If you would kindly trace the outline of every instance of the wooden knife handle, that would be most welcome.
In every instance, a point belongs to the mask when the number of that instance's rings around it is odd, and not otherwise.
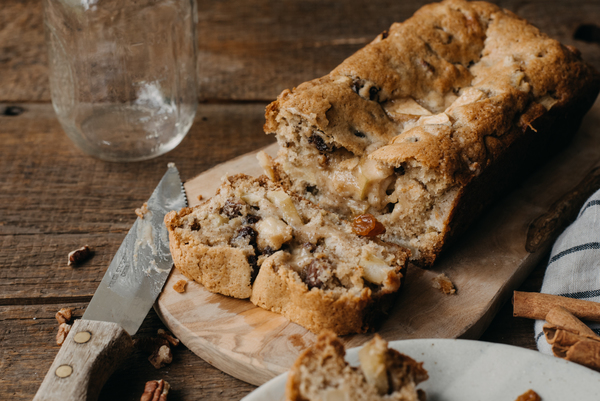
[[[107,322],[84,320],[76,320],[43,381],[33,401],[52,400],[71,400],[76,401],[83,400],[92,401],[98,398],[101,388],[116,368],[131,352],[133,348],[133,343],[130,335],[117,324]]]

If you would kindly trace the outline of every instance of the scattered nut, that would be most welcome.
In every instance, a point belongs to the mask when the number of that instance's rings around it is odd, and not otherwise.
[[[140,219],[144,219],[145,214],[148,212],[148,206],[146,202],[141,206],[143,207],[137,208],[135,209],[135,213]]]
[[[168,341],[168,343],[174,347],[178,346],[180,342],[180,341],[171,334],[163,329],[158,329],[158,336]]]
[[[71,321],[72,317],[73,308],[62,308],[56,313],[55,317],[59,324],[69,323]]]
[[[448,295],[455,294],[456,290],[454,285],[451,281],[444,273],[441,274],[433,278],[433,287],[441,290],[444,294]]]
[[[89,246],[85,244],[85,246],[73,251],[68,254],[68,266],[81,264],[92,256],[93,256],[93,252]]]
[[[377,220],[373,215],[369,214],[365,214],[357,216],[353,219],[352,224],[352,230],[355,234],[363,236],[374,237],[381,234],[385,233],[386,230],[384,225]]]
[[[62,345],[64,342],[69,333],[72,326],[66,323],[61,323],[57,334],[56,337],[56,341],[57,345]]]
[[[177,281],[173,287],[174,290],[179,293],[184,293],[186,290],[187,285],[187,281],[182,279],[182,280]]]
[[[134,341],[134,346],[138,349],[151,354],[148,359],[153,366],[158,369],[164,366],[172,361],[172,357],[171,346],[175,347],[181,342],[170,333],[160,328],[157,333],[158,337],[146,337],[136,338]]]
[[[144,392],[141,397],[140,401],[167,401],[167,396],[170,389],[169,383],[161,379],[157,381],[148,381],[145,385]]]
[[[172,362],[172,353],[170,347],[167,345],[163,345],[154,352],[148,359],[153,366],[157,369],[161,368]]]

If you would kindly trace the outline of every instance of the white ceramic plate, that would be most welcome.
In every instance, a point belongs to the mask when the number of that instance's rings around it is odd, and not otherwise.
[[[515,401],[517,397],[529,389],[536,391],[544,401],[600,401],[600,374],[585,367],[534,351],[512,346],[467,340],[439,339],[417,339],[390,342],[391,347],[423,363],[429,374],[429,379],[418,387],[426,391],[428,401]],[[247,396],[241,401],[280,401],[284,399],[284,391],[287,374],[283,374],[266,383]],[[353,365],[358,365],[358,347],[347,351],[346,360]]]

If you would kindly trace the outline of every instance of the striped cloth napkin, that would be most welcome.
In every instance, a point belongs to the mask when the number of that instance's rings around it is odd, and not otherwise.
[[[578,299],[600,302],[600,191],[598,191],[587,200],[581,209],[576,220],[560,235],[553,246],[542,286],[541,292]],[[538,349],[543,353],[552,355],[551,347],[547,342],[543,333],[542,328],[545,322],[541,320],[536,320],[534,327],[536,341]],[[589,325],[600,336],[600,324]]]

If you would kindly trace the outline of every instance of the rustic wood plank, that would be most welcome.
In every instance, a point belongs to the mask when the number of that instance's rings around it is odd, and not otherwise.
[[[80,316],[111,258],[135,218],[133,210],[148,197],[161,176],[168,161],[176,161],[185,180],[221,162],[271,143],[273,139],[262,134],[264,103],[226,106],[206,104],[200,107],[194,127],[181,146],[167,155],[152,161],[130,164],[105,163],[87,157],[74,148],[62,132],[49,105],[25,104],[25,113],[15,117],[0,116],[0,280],[0,344],[0,399],[31,399],[58,350],[54,339],[57,327],[53,314],[67,302],[78,307]],[[312,1],[225,0],[217,2],[199,1],[199,98],[204,101],[269,101],[283,89],[324,74],[394,21],[406,18],[426,1],[357,0],[342,2],[332,0]],[[0,9],[0,102],[46,102],[50,99],[40,0],[3,0]],[[101,396],[102,400],[138,400],[145,380],[164,378],[174,386],[170,399],[238,400],[254,388],[216,370],[184,348],[178,348],[172,365],[159,371],[150,366],[145,355],[136,352],[110,379]],[[599,24],[600,4],[596,1],[563,2],[559,0],[500,0],[496,2],[526,18],[552,36],[581,50],[584,58],[600,69],[598,44],[573,40],[572,35],[580,24]],[[532,322],[512,317],[512,306],[507,302],[481,339],[534,348]],[[67,269],[63,262],[67,252],[88,241],[97,244],[97,255],[78,269]],[[519,291],[539,291],[545,266],[542,262]],[[153,335],[162,324],[152,310],[140,332]],[[6,109],[0,104],[0,115]]]
[[[47,101],[51,98],[47,76],[47,54],[44,42],[44,37],[41,0],[9,0],[2,2],[0,17],[0,99],[5,99],[10,102],[22,100],[27,101]]]
[[[58,325],[54,317],[56,311],[67,304],[51,304],[50,305],[4,306],[0,310],[0,399],[10,399],[15,401],[32,399],[59,349],[55,342]],[[134,352],[108,381],[102,392],[100,400],[125,400],[138,401],[145,381],[160,378],[167,380],[174,388],[169,400],[238,400],[255,388],[215,369],[182,345],[174,349],[174,363],[157,371],[147,362],[147,355],[140,351]],[[512,317],[512,305],[508,301],[480,340],[514,345],[535,349],[533,325],[531,320]],[[546,265],[546,259],[537,267],[525,283],[519,287],[519,291],[539,291]],[[140,329],[138,336],[154,336],[157,330],[164,327],[152,309]],[[82,316],[88,303],[76,303],[67,305],[75,308],[74,316],[78,318]]]
[[[0,116],[0,237],[0,304],[55,302],[62,298],[83,301],[90,299],[119,245],[136,218],[134,210],[147,200],[165,171],[168,162],[175,161],[184,180],[191,178],[209,167],[273,142],[274,138],[262,132],[264,104],[201,105],[198,110],[196,121],[187,137],[178,148],[166,155],[150,161],[129,164],[103,162],[84,155],[73,145],[62,131],[49,104],[28,104],[21,115],[12,117]],[[73,268],[66,265],[67,253],[85,244],[90,245],[96,252],[93,258],[80,267]]]
[[[198,1],[199,22],[198,29],[198,87],[200,100],[270,100],[275,98],[281,91],[325,74],[396,21],[401,21],[409,17],[421,6],[430,2],[426,0],[399,1],[383,0],[358,0],[341,2],[336,0],[290,0],[280,1],[258,0]],[[50,101],[47,75],[47,60],[42,21],[41,0],[3,0],[0,16],[0,101],[10,102],[29,101]],[[497,4],[517,13],[563,43],[577,46],[582,52],[584,58],[600,69],[600,55],[597,44],[574,40],[572,35],[580,24],[597,24],[600,19],[600,3],[591,1],[565,2],[561,0],[544,1],[496,0]]]
[[[65,304],[30,306],[8,306],[0,309],[0,396],[1,400],[32,400],[60,347],[56,345],[56,336],[58,324],[53,315]],[[163,378],[171,384],[172,392],[169,396],[169,401],[198,399],[207,400],[238,400],[255,388],[213,368],[182,345],[173,349],[174,360],[172,364],[157,371],[148,361],[147,353],[137,350],[122,364],[108,381],[101,392],[100,400],[116,400],[139,401],[145,381]],[[152,310],[135,337],[155,336],[158,329],[165,328]],[[75,317],[80,318],[87,304],[77,303],[68,306],[75,307]]]

